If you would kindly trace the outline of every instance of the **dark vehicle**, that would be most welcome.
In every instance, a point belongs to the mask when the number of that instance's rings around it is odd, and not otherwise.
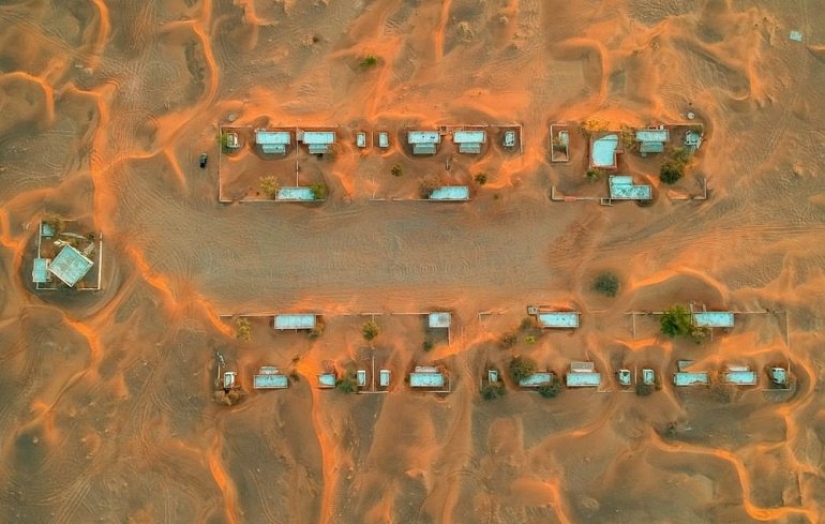
[[[209,156],[205,153],[200,154],[199,162],[200,168],[202,168],[203,169],[207,167],[208,157]]]

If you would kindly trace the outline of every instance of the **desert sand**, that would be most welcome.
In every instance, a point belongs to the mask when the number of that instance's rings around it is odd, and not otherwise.
[[[0,502],[2,522],[259,523],[427,523],[822,522],[825,503],[823,391],[825,300],[825,113],[821,101],[825,69],[825,13],[815,1],[800,1],[314,0],[11,0],[0,4]],[[218,125],[330,126],[349,136],[357,129],[389,129],[396,146],[360,153],[348,142],[333,158],[309,163],[302,176],[327,183],[331,195],[322,205],[218,203]],[[593,120],[614,128],[683,121],[690,110],[706,125],[706,139],[688,176],[675,190],[661,187],[652,160],[624,154],[625,168],[656,186],[653,206],[550,201],[551,189],[591,194],[604,188],[585,179],[586,152],[580,137],[569,164],[549,163],[549,124]],[[592,359],[609,382],[615,365],[654,366],[666,385],[646,398],[618,391],[566,390],[553,400],[510,387],[504,398],[486,403],[478,394],[478,381],[490,364],[501,368],[517,353],[559,373],[573,360]],[[32,291],[30,262],[38,223],[45,215],[94,223],[106,240],[105,288],[93,293]],[[453,155],[450,175],[444,172],[444,156],[414,160],[396,145],[403,126],[430,128],[453,123],[522,123],[524,154]],[[689,358],[711,370],[732,361],[761,365],[790,360],[799,381],[794,394],[779,401],[756,387],[721,396],[706,390],[675,391],[667,382],[677,360]],[[738,318],[735,328],[701,344],[661,337],[654,319],[642,316],[632,337],[627,310],[652,311],[693,300],[717,309],[768,312]],[[362,313],[376,313],[375,355],[394,370],[396,382],[386,395],[349,395],[314,388],[314,376],[329,363],[359,362],[371,353],[361,335]],[[582,327],[500,349],[499,337],[518,326],[529,303],[581,310]],[[327,328],[319,338],[275,331],[257,320],[246,343],[219,314],[307,311],[322,314]],[[489,179],[466,204],[371,200],[374,195],[404,196],[427,174],[468,181],[482,171]],[[413,392],[402,381],[412,364],[438,362],[450,368],[453,392],[445,396]],[[216,351],[236,365],[246,398],[230,408],[212,400]],[[417,312],[453,311],[453,337],[426,352]],[[294,370],[298,378],[286,391],[251,391],[251,375],[263,364]],[[591,291],[592,278],[605,269],[620,275],[620,293],[610,300]],[[682,201],[672,195],[693,191],[702,176],[709,185],[707,201]],[[272,163],[273,174],[289,178],[295,167]],[[201,152],[211,155],[207,170],[197,168]],[[388,174],[394,163],[404,164],[403,177]],[[378,58],[374,67],[358,66],[368,54]],[[789,40],[791,29],[803,32],[802,43]]]

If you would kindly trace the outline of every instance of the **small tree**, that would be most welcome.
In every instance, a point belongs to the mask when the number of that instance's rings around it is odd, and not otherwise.
[[[246,318],[240,317],[236,319],[236,338],[240,340],[245,342],[250,340],[251,334],[251,322]]]
[[[589,181],[594,182],[600,180],[602,176],[602,171],[597,168],[589,168],[586,172],[586,177]]]
[[[524,340],[528,345],[532,345],[536,343],[537,340],[535,336],[531,334],[530,335],[526,335]]]
[[[268,176],[266,177],[261,177],[259,184],[259,188],[262,193],[269,198],[273,199],[277,197],[280,187],[280,185],[275,176]]]
[[[531,316],[525,316],[522,320],[519,327],[521,331],[526,331],[535,328],[537,325],[535,318]]]
[[[355,376],[351,374],[347,374],[341,378],[336,381],[335,386],[338,391],[349,394],[358,392],[358,387],[357,380]]]
[[[437,177],[433,175],[428,175],[422,179],[421,184],[421,189],[420,193],[422,198],[428,198],[433,192],[441,187],[441,185]]]
[[[674,184],[680,180],[684,176],[685,168],[684,164],[677,162],[672,159],[668,159],[660,166],[660,180],[664,183],[670,185]]]
[[[391,168],[391,175],[395,177],[401,177],[404,173],[403,166],[400,164],[394,164]]]
[[[475,182],[480,186],[481,186],[485,185],[488,179],[487,174],[483,172],[476,174],[474,178]]]
[[[660,326],[662,333],[672,338],[681,336],[686,337],[691,335],[692,330],[691,319],[691,315],[687,308],[681,305],[675,305],[664,312],[660,319]]]
[[[540,395],[545,398],[555,398],[562,390],[561,381],[554,379],[552,383],[540,386],[538,389]]]
[[[377,57],[371,54],[362,58],[360,62],[359,61],[359,66],[363,69],[368,69],[373,67],[377,65],[379,61]]]
[[[517,382],[531,376],[535,373],[537,365],[535,361],[529,357],[515,356],[510,360],[509,367],[510,374],[513,380]]]
[[[328,193],[328,189],[325,183],[319,183],[312,184],[311,190],[314,200],[324,200]]]
[[[592,289],[596,292],[608,297],[615,297],[618,292],[620,285],[619,278],[614,273],[608,272],[603,272],[597,276],[593,284]]]
[[[369,342],[376,338],[380,334],[380,329],[378,325],[373,321],[367,321],[362,327],[362,334],[365,340]]]
[[[505,395],[506,390],[504,384],[501,382],[487,382],[482,386],[481,391],[481,395],[484,400],[493,400],[501,397]]]
[[[640,380],[636,382],[635,391],[637,395],[642,396],[647,396],[652,393],[654,388],[650,385]]]
[[[422,347],[425,352],[428,352],[433,349],[434,345],[434,341],[431,337],[427,337],[422,343]]]

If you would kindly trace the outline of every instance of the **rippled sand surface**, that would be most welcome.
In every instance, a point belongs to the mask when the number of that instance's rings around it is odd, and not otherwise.
[[[822,379],[825,375],[825,179],[823,86],[825,76],[825,11],[812,0],[767,1],[317,0],[8,0],[0,3],[0,502],[2,522],[413,523],[821,522],[824,504]],[[622,166],[657,186],[653,206],[550,202],[551,187],[568,194],[597,194],[603,189],[584,179],[585,153],[581,138],[569,164],[549,164],[549,123],[594,120],[615,128],[681,121],[690,109],[706,124],[706,139],[691,175],[674,190],[659,186],[655,160],[625,154]],[[321,205],[218,203],[218,124],[243,126],[326,126],[347,138],[331,158],[305,159],[299,176],[327,183],[331,197]],[[103,291],[35,293],[29,282],[38,221],[52,215],[94,224],[106,241]],[[377,315],[376,361],[394,371],[395,383],[388,394],[351,396],[313,388],[316,372],[369,358],[358,313],[414,313],[452,310],[452,337],[425,353],[421,319],[414,315]],[[610,391],[565,391],[553,401],[511,388],[503,400],[484,402],[477,383],[489,364],[503,367],[512,354],[530,355],[542,366],[562,373],[571,360],[593,359]],[[429,128],[460,122],[524,124],[524,155],[492,149],[477,159],[455,154],[449,176],[443,169],[449,153],[421,160],[407,156],[397,144],[406,125]],[[759,389],[675,391],[667,382],[677,360],[687,358],[712,371],[732,361],[762,367],[790,359],[799,384],[794,394],[775,397]],[[736,327],[702,344],[661,338],[654,319],[639,317],[633,338],[627,310],[655,311],[691,299],[717,309],[768,312],[738,317]],[[499,349],[498,338],[517,327],[530,303],[581,310],[582,328]],[[241,342],[219,314],[314,310],[327,321],[324,335],[277,334],[262,320],[253,320],[251,341]],[[464,183],[483,171],[489,182],[463,205],[370,200],[373,195],[400,196],[432,173]],[[664,389],[644,398],[618,391],[610,372],[618,366],[651,366],[663,373]],[[416,362],[449,367],[453,393],[431,396],[410,391],[401,378]],[[212,401],[216,351],[237,367],[246,397],[231,408]],[[253,392],[250,375],[267,363],[298,374],[288,391]],[[392,131],[391,151],[359,153],[348,140],[357,129]],[[602,270],[616,271],[623,284],[615,300],[592,293],[591,279]],[[678,200],[708,178],[708,201]],[[266,168],[287,184],[295,166],[277,162]],[[367,54],[379,58],[375,68],[358,66]],[[405,166],[402,178],[388,174],[395,162]],[[196,165],[203,151],[210,153],[208,170]],[[802,31],[803,43],[789,40],[791,29]]]

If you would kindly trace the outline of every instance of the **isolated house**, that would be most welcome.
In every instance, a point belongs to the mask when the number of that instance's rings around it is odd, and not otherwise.
[[[329,152],[331,145],[335,143],[335,133],[331,131],[298,131],[297,136],[297,140],[308,146],[308,150],[310,154],[325,154]]]
[[[593,362],[572,362],[570,365],[570,370],[565,377],[567,387],[598,387],[601,382],[601,374],[595,371],[595,367]]]
[[[284,131],[277,131],[255,130],[255,142],[260,146],[263,153],[270,154],[278,154],[283,155],[287,153],[287,148],[291,143],[291,136],[290,132]]]
[[[706,328],[732,328],[734,325],[734,313],[730,311],[701,311],[692,313],[692,321],[695,326]]]
[[[437,151],[437,145],[440,143],[441,137],[438,131],[409,131],[407,134],[407,138],[408,142],[412,147],[414,155],[435,155]]]
[[[287,376],[280,373],[278,368],[273,366],[262,366],[260,369],[258,374],[253,375],[253,389],[287,389],[289,384]]]
[[[538,388],[542,386],[551,386],[554,380],[554,376],[552,372],[538,372],[519,380],[518,387],[525,388]]]
[[[699,386],[709,386],[709,375],[707,371],[690,371],[693,361],[682,360],[682,361],[677,362],[677,371],[673,376],[673,384],[678,387]]]
[[[619,150],[619,138],[618,134],[609,134],[592,140],[590,150],[590,167],[594,168],[609,169],[617,169],[617,154]]]
[[[82,253],[71,245],[65,245],[56,257],[48,265],[48,271],[59,279],[69,287],[74,287],[91,269],[94,263]]]
[[[429,200],[438,201],[465,201],[469,200],[469,186],[443,186],[432,191],[428,197]]]
[[[409,378],[409,383],[412,388],[427,389],[442,389],[448,386],[445,375],[438,370],[438,368],[431,366],[416,366],[414,372],[410,373]]]
[[[274,316],[273,327],[277,330],[310,330],[316,327],[317,321],[317,315],[313,314],[282,314]]]
[[[458,146],[459,153],[468,154],[480,154],[482,146],[486,141],[486,132],[482,130],[472,130],[468,131],[455,131],[453,134],[453,140]]]
[[[540,327],[554,329],[574,329],[579,327],[579,312],[565,312],[557,311],[555,312],[541,312],[537,314],[537,317]]]
[[[649,153],[662,153],[665,149],[665,145],[670,139],[668,130],[661,127],[660,128],[637,130],[635,134],[636,141],[639,143],[639,151],[642,156],[645,156]]]
[[[647,184],[634,184],[632,176],[622,175],[611,175],[608,180],[610,200],[652,200],[652,186]]]
[[[721,377],[723,382],[730,385],[743,386],[751,386],[757,384],[757,374],[747,366],[741,365],[728,365],[725,371],[722,372]]]
[[[770,379],[772,383],[778,386],[784,387],[788,387],[789,381],[787,369],[777,366],[773,366],[768,369],[768,374]]]

